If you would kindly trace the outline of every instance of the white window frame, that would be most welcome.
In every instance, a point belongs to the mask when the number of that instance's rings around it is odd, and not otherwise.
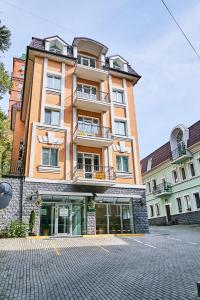
[[[196,175],[196,170],[195,165],[193,161],[192,161],[188,163],[189,174],[191,178],[194,178]],[[195,174],[193,176],[191,170],[191,165],[193,165],[194,171]]]
[[[42,147],[41,163],[41,166],[48,167],[52,167],[52,168],[56,167],[55,168],[59,167],[59,148],[47,147]],[[50,165],[43,164],[43,149],[50,149],[49,154],[53,148],[53,150],[56,149],[57,151],[57,166],[55,166],[48,164]],[[49,156],[49,162],[51,161],[50,157],[50,153]]]
[[[83,66],[88,67],[95,69],[96,69],[97,65],[97,59],[95,57],[82,55],[83,54],[78,53],[77,58],[79,55],[81,59],[81,63],[79,63]],[[83,59],[87,59],[89,62],[88,66],[83,64]],[[90,62],[91,59],[95,61],[95,67],[91,67]]]
[[[61,113],[60,109],[56,109],[48,107],[45,107],[44,114],[44,124],[51,126],[61,126]],[[50,111],[52,115],[53,110],[54,112],[58,112],[59,114],[59,124],[57,125],[50,123],[52,124],[46,124],[45,121],[45,116],[46,110]]]
[[[149,158],[147,164],[147,171],[150,171],[152,167],[152,158]]]
[[[173,169],[172,172],[172,178],[174,183],[178,183],[179,181],[179,177],[178,170],[177,169]],[[176,172],[177,180],[175,180],[174,173],[175,172]]]
[[[160,216],[160,204],[159,203],[155,203],[156,216]]]
[[[119,105],[124,105],[125,103],[125,99],[124,90],[115,88],[113,88],[112,91],[112,95],[113,103]],[[121,102],[115,101],[113,95],[113,93],[116,93],[118,96],[118,93],[122,94],[122,100],[124,101]]]
[[[184,181],[188,180],[187,179],[187,177],[186,170],[185,166],[181,166],[180,169],[181,180]],[[184,169],[185,175],[186,178],[184,180],[183,178],[182,169]]]
[[[130,159],[131,158],[127,155],[116,155],[116,171],[119,173],[129,173],[130,171],[129,163]],[[128,160],[128,171],[124,171],[123,168],[123,157],[126,157]],[[118,170],[117,167],[117,157],[120,157],[121,162],[122,170]]]
[[[149,193],[151,193],[151,181],[147,181],[148,194]]]
[[[154,206],[155,205],[151,204],[149,206],[150,213],[150,217],[153,218],[154,216]]]
[[[191,200],[190,195],[188,194],[186,194],[183,196],[184,200],[184,204],[186,208],[185,211],[188,212],[188,211],[192,211]],[[190,205],[190,209],[187,208],[189,208],[188,205],[189,204]],[[186,200],[187,198],[188,200],[189,201]]]
[[[182,213],[183,211],[183,205],[181,197],[176,197],[176,201],[178,212],[178,213]],[[179,211],[178,199],[180,199],[181,205],[181,211]]]
[[[199,198],[200,196],[200,191],[197,191],[193,192],[193,197],[196,208],[196,210],[200,210],[200,206],[198,209],[197,206],[196,199],[195,198],[195,194],[199,194]]]
[[[82,83],[77,83],[77,92],[78,96],[83,98],[86,99],[93,100],[97,100],[97,86],[90,85]],[[88,93],[89,97],[84,97],[84,94],[88,94],[84,92],[84,87],[88,88],[89,90],[90,88],[90,93]],[[82,90],[81,92],[79,91],[78,90],[78,86],[81,86]],[[96,90],[96,94],[94,94],[92,93],[92,89],[95,89]],[[80,92],[80,96],[79,94]]]
[[[46,88],[51,90],[60,91],[61,93],[62,87],[62,77],[63,76],[52,73],[48,72],[47,75],[47,81],[46,82],[47,84]],[[56,77],[60,79],[60,87],[61,88],[57,89],[54,87],[49,87],[48,84],[48,77],[51,76],[53,77],[53,82],[56,80],[54,78]]]
[[[123,137],[127,137],[127,120],[125,119],[120,119],[116,118],[114,121],[114,135],[116,136]],[[115,124],[116,122],[120,122],[125,124],[125,135],[121,135],[115,132]]]

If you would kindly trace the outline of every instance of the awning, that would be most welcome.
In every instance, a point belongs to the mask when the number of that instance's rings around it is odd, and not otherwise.
[[[128,198],[139,199],[143,198],[139,195],[129,194],[103,194],[97,193],[95,194],[97,197],[112,198]]]
[[[138,195],[126,194],[127,195],[119,194],[101,194],[97,193],[95,199],[96,202],[99,203],[110,203],[117,204],[115,203],[129,204],[132,199],[142,199],[142,197]]]
[[[63,196],[80,196],[82,197],[93,196],[93,193],[76,192],[60,192],[54,191],[56,192],[52,191],[38,191],[39,195],[50,195],[54,196],[52,195],[58,196],[56,195]]]

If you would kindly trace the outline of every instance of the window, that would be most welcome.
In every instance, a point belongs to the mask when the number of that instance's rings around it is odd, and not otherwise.
[[[200,158],[198,158],[197,160],[199,172],[200,175]]]
[[[47,87],[50,88],[58,90],[61,90],[61,77],[59,76],[54,75],[50,74],[48,74],[47,77]]]
[[[95,118],[88,117],[82,116],[78,116],[78,128],[80,132],[82,132],[86,133],[90,135],[96,135],[100,134],[99,120]]]
[[[19,89],[22,89],[23,85],[22,83],[19,83],[18,86]]]
[[[120,104],[124,103],[124,92],[119,90],[113,90],[112,95],[113,93],[113,101],[117,103],[122,103]]]
[[[58,166],[58,149],[50,148],[43,148],[42,151],[42,165],[49,166]]]
[[[45,109],[45,124],[49,125],[58,126],[60,125],[60,112],[58,111],[53,110]]]
[[[116,156],[116,160],[117,170],[119,172],[129,172],[129,160],[128,156]]]
[[[21,70],[24,71],[25,69],[25,65],[21,65]]]
[[[150,205],[150,216],[153,217],[154,216],[154,212],[153,205]]]
[[[115,121],[115,134],[117,135],[126,136],[126,122],[124,121]]]
[[[147,186],[149,194],[151,191],[151,183],[149,182],[147,182]]]
[[[156,213],[158,217],[160,214],[160,208],[158,202],[156,205],[155,203]]]
[[[121,69],[121,67],[115,60],[113,63],[113,68],[119,70]]]
[[[17,99],[21,99],[21,93],[18,93],[17,95]]]
[[[185,195],[184,197],[186,206],[186,210],[191,211],[191,204],[189,195]]]
[[[152,181],[153,190],[156,190],[157,186],[156,181],[154,178]]]
[[[181,167],[180,170],[181,172],[182,180],[185,180],[186,178],[185,168],[183,167]]]
[[[176,170],[174,170],[172,171],[173,177],[173,179],[176,184],[178,181],[178,175]]]
[[[152,158],[151,158],[149,159],[148,160],[147,167],[147,171],[151,170],[152,166]]]
[[[182,211],[182,205],[181,198],[179,197],[177,198],[176,199],[179,213],[183,212]]]
[[[96,60],[93,58],[86,57],[79,55],[78,54],[77,59],[78,63],[84,65],[84,66],[88,66],[94,68],[96,68]]]
[[[50,51],[55,53],[60,54],[62,53],[62,50],[60,49],[55,45],[54,45],[50,47]]]
[[[89,99],[96,100],[97,96],[97,91],[96,87],[89,86],[80,84],[79,83],[77,87],[78,95],[79,97],[83,97],[85,99]]]
[[[195,173],[194,164],[192,163],[189,164],[191,176],[194,177],[195,175]]]
[[[200,194],[198,193],[194,193],[194,197],[196,202],[196,205],[197,209],[200,209]]]

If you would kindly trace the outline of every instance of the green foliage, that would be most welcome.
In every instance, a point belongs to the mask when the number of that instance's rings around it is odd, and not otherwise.
[[[17,219],[12,221],[9,227],[7,227],[7,229],[2,232],[1,233],[1,237],[7,237],[11,238],[20,237],[25,237],[27,235],[28,231],[28,225],[25,224],[20,221],[20,220]]]
[[[0,175],[1,177],[2,169],[7,172],[10,168],[11,154],[12,148],[12,142],[13,136],[12,132],[10,128],[10,122],[5,114],[0,110]]]
[[[4,25],[1,26],[1,20],[0,22],[0,51],[4,52],[8,50],[11,44],[10,40],[11,36],[11,33],[9,29]]]
[[[10,76],[8,72],[8,71],[5,70],[5,67],[3,63],[1,61],[0,66],[0,100],[2,99],[4,94],[9,91],[10,91],[11,87],[11,81]]]
[[[29,229],[30,233],[33,233],[33,230],[35,225],[35,221],[36,217],[35,210],[32,210],[30,215],[29,222]]]

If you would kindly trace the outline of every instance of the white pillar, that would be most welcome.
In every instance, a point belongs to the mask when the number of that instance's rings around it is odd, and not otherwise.
[[[62,63],[62,73],[61,88],[61,125],[63,128],[64,124],[64,107],[65,91],[65,83],[66,77],[65,73],[66,75],[65,63]]]
[[[127,79],[123,78],[123,81],[124,95],[126,107],[125,109],[126,111],[127,128],[127,136],[131,136],[130,120],[129,115],[129,105],[128,101],[127,86],[126,80]]]
[[[41,105],[40,122],[43,123],[44,123],[44,116],[46,95],[47,78],[47,71],[48,59],[46,58],[44,58],[43,75],[42,92],[41,101]]]

